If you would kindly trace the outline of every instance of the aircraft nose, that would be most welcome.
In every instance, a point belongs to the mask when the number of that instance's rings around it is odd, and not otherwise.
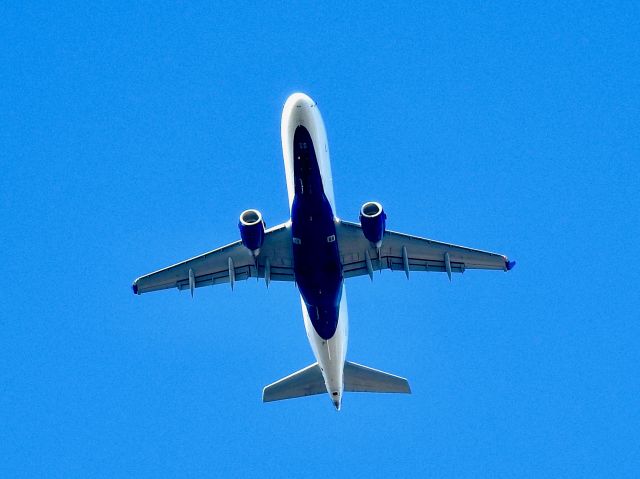
[[[297,109],[307,108],[315,106],[315,102],[307,95],[303,93],[295,93],[288,97],[285,106],[290,108]]]

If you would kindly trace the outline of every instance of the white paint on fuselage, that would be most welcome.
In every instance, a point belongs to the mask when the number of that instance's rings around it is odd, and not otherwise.
[[[316,103],[307,95],[300,93],[295,93],[288,98],[283,109],[281,125],[281,132],[283,153],[290,210],[295,196],[293,152],[293,141],[295,130],[298,126],[302,125],[309,131],[314,147],[322,180],[324,192],[331,206],[335,221],[337,221],[328,144],[324,123]],[[337,329],[333,337],[328,340],[322,339],[316,332],[309,317],[304,301],[301,296],[302,310],[306,332],[313,352],[323,373],[327,390],[337,408],[340,407],[343,391],[343,372],[347,349],[348,329],[348,320],[346,292],[343,285]]]

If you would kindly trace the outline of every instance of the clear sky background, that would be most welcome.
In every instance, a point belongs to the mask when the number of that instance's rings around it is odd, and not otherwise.
[[[104,4],[3,2],[0,8],[0,256],[0,477],[382,477],[636,477],[640,476],[639,295],[640,11],[637,2],[558,2],[514,7],[512,3],[372,4],[267,3]],[[507,254],[519,264],[511,273],[470,271],[448,282],[445,274],[383,274],[348,280],[351,332],[348,359],[408,377],[413,395],[346,394],[339,414],[325,395],[262,405],[261,387],[313,362],[294,285],[242,282],[232,294],[226,285],[196,291],[195,299],[173,290],[135,297],[129,288],[134,277],[238,239],[237,216],[245,208],[259,208],[270,226],[289,218],[280,140],[280,114],[287,95],[302,90],[319,102],[330,140],[338,216],[355,221],[361,203],[378,199],[386,208],[389,228]]]

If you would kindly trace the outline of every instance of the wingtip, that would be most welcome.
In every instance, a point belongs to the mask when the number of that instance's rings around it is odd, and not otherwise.
[[[273,401],[267,397],[267,391],[270,385],[265,385],[262,390],[262,402],[265,403]]]
[[[137,283],[134,282],[132,285],[132,290],[135,295],[137,295],[139,294],[138,290],[138,286]]]
[[[506,264],[506,270],[509,271],[513,269],[516,265],[516,261],[508,261],[507,259]]]

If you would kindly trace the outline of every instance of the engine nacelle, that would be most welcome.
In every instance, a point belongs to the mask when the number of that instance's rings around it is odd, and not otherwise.
[[[249,209],[242,212],[239,219],[239,225],[240,234],[243,245],[251,251],[254,257],[258,255],[265,238],[265,225],[261,213],[257,210],[253,209]]]
[[[378,248],[380,248],[386,227],[386,215],[381,204],[377,202],[367,202],[361,208],[359,217],[363,232],[365,237]]]

